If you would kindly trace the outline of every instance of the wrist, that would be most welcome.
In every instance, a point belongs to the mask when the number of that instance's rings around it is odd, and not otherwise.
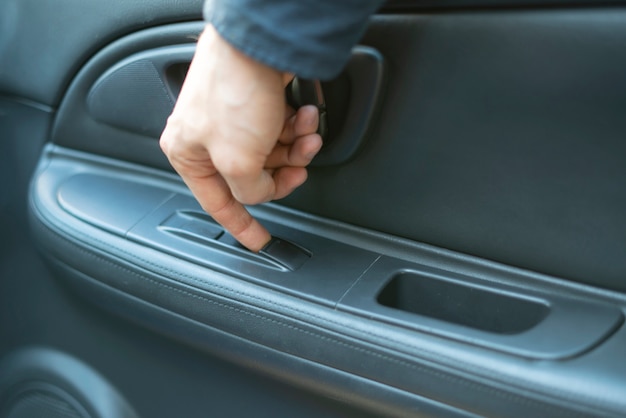
[[[282,80],[287,80],[286,84],[293,78],[293,74],[280,71],[261,62],[247,55],[232,45],[225,39],[220,34],[212,25],[208,24],[198,39],[197,50],[206,56],[214,55],[218,64],[225,60],[230,61],[235,61],[255,72],[278,78]]]

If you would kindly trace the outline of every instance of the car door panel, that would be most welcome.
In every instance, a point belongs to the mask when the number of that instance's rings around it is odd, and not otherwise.
[[[213,338],[206,344],[205,326],[277,351],[386,384],[397,389],[427,397],[481,415],[515,414],[508,409],[513,403],[520,416],[551,411],[550,414],[591,413],[590,404],[606,413],[620,410],[620,398],[608,397],[602,382],[620,377],[620,367],[603,368],[610,356],[595,365],[595,373],[574,374],[579,360],[585,364],[585,352],[605,340],[620,339],[622,332],[612,335],[622,320],[618,299],[607,300],[558,285],[559,295],[570,293],[570,310],[559,317],[560,302],[554,297],[546,303],[550,313],[522,331],[502,331],[500,337],[482,333],[476,325],[455,327],[422,314],[415,315],[377,310],[374,302],[381,283],[394,276],[424,266],[371,253],[356,270],[347,266],[359,259],[336,244],[334,248],[348,260],[328,263],[328,239],[323,232],[317,240],[304,230],[321,232],[332,228],[321,219],[307,219],[296,212],[284,217],[280,208],[266,208],[253,212],[269,225],[277,225],[271,231],[297,240],[311,251],[311,259],[294,272],[249,261],[244,249],[225,254],[223,245],[202,243],[205,256],[214,265],[209,269],[197,262],[143,245],[132,238],[132,226],[125,238],[84,222],[62,208],[63,186],[78,175],[108,176],[123,174],[123,179],[141,178],[132,166],[107,167],[107,160],[90,161],[80,154],[65,157],[63,150],[51,149],[36,182],[31,202],[35,235],[62,278],[100,306],[157,330],[219,353]],[[531,297],[544,283],[519,271],[516,279],[511,272],[485,273],[482,280],[462,279],[449,270],[434,270],[446,280],[457,278],[467,284],[472,282],[493,292],[514,291],[521,297]],[[542,366],[533,365],[532,358],[566,359],[563,373],[580,385],[598,388],[592,393],[602,401],[571,401],[576,391],[567,396],[567,389],[553,384],[564,377],[551,366],[549,378],[542,373]],[[352,246],[370,247],[367,232],[334,223],[334,240],[341,242],[341,235],[352,235]],[[576,338],[592,331],[601,332],[573,351],[569,334],[560,332],[577,327]],[[507,314],[494,308],[494,312],[483,313],[478,323],[491,321],[490,317]],[[160,179],[152,172],[142,180],[154,187]],[[191,319],[198,329],[191,333],[183,322]],[[483,401],[495,393],[506,402]],[[238,269],[220,259],[239,259]],[[433,249],[422,249],[426,264]],[[536,392],[519,397],[520,387]],[[594,323],[593,307],[602,308]],[[464,260],[467,267],[477,262],[469,257]],[[162,312],[156,320],[150,312],[156,309]],[[282,219],[290,219],[288,226],[277,224]],[[450,253],[438,255],[443,259],[455,257]],[[487,375],[491,384],[478,382]],[[298,274],[304,275],[304,290]],[[526,307],[515,315],[526,315]],[[157,219],[169,219],[166,213]],[[510,287],[501,286],[507,279]]]
[[[22,180],[3,194],[3,225],[9,233],[3,249],[14,248],[15,262],[3,250],[2,331],[1,355],[33,345],[56,348],[95,368],[140,416],[205,416],[209,409],[216,415],[322,416],[620,416],[625,408],[625,288],[624,155],[622,136],[626,62],[621,55],[626,10],[618,6],[602,7],[518,7],[532,2],[390,2],[372,22],[361,42],[374,60],[355,60],[339,78],[324,83],[330,134],[323,152],[350,149],[313,164],[306,184],[285,200],[249,209],[281,240],[261,254],[250,254],[202,212],[158,148],[157,137],[174,102],[200,30],[200,2],[157,2],[111,3],[108,9],[49,38],[28,53],[18,43],[4,42],[0,50],[16,65],[0,70],[1,109],[11,120],[2,124],[7,152],[20,167],[7,166],[6,175],[22,172]],[[10,2],[3,6],[12,21],[38,24],[32,37],[89,7],[70,0],[62,13],[44,6],[32,16],[24,12],[35,4]],[[47,66],[19,74],[26,61]],[[0,378],[0,411],[7,397]],[[23,233],[27,211],[32,241]],[[93,37],[80,36],[94,20]],[[33,171],[26,209],[26,180]],[[44,267],[33,252],[35,246],[47,263]],[[53,16],[45,27],[42,13]],[[15,278],[34,276],[30,283]]]

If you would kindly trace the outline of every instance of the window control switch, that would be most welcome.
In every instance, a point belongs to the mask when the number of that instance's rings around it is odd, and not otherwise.
[[[259,252],[259,254],[266,257],[292,271],[296,270],[304,264],[312,255],[306,250],[286,240],[276,237],[272,237],[271,241],[262,248]]]

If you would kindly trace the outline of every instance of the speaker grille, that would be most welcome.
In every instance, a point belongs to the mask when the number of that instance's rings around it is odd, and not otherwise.
[[[0,418],[90,418],[101,417],[134,418],[138,417],[132,408],[110,383],[89,366],[68,354],[43,347],[30,347],[20,349],[5,356],[0,362]]]
[[[5,418],[85,418],[85,415],[81,413],[68,402],[55,394],[46,391],[38,390],[30,390],[21,394],[12,401],[8,408],[8,413]]]

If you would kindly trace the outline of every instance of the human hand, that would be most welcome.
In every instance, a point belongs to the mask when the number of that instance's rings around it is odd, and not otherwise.
[[[318,112],[314,106],[304,106],[296,112],[285,104],[284,88],[293,76],[273,69],[244,55],[222,39],[212,26],[208,25],[198,42],[197,49],[175,107],[160,140],[161,148],[205,211],[226,229],[242,244],[256,253],[271,239],[269,232],[251,216],[243,205],[261,203],[285,197],[307,179],[306,167],[322,146],[322,140],[316,132],[318,124]]]

